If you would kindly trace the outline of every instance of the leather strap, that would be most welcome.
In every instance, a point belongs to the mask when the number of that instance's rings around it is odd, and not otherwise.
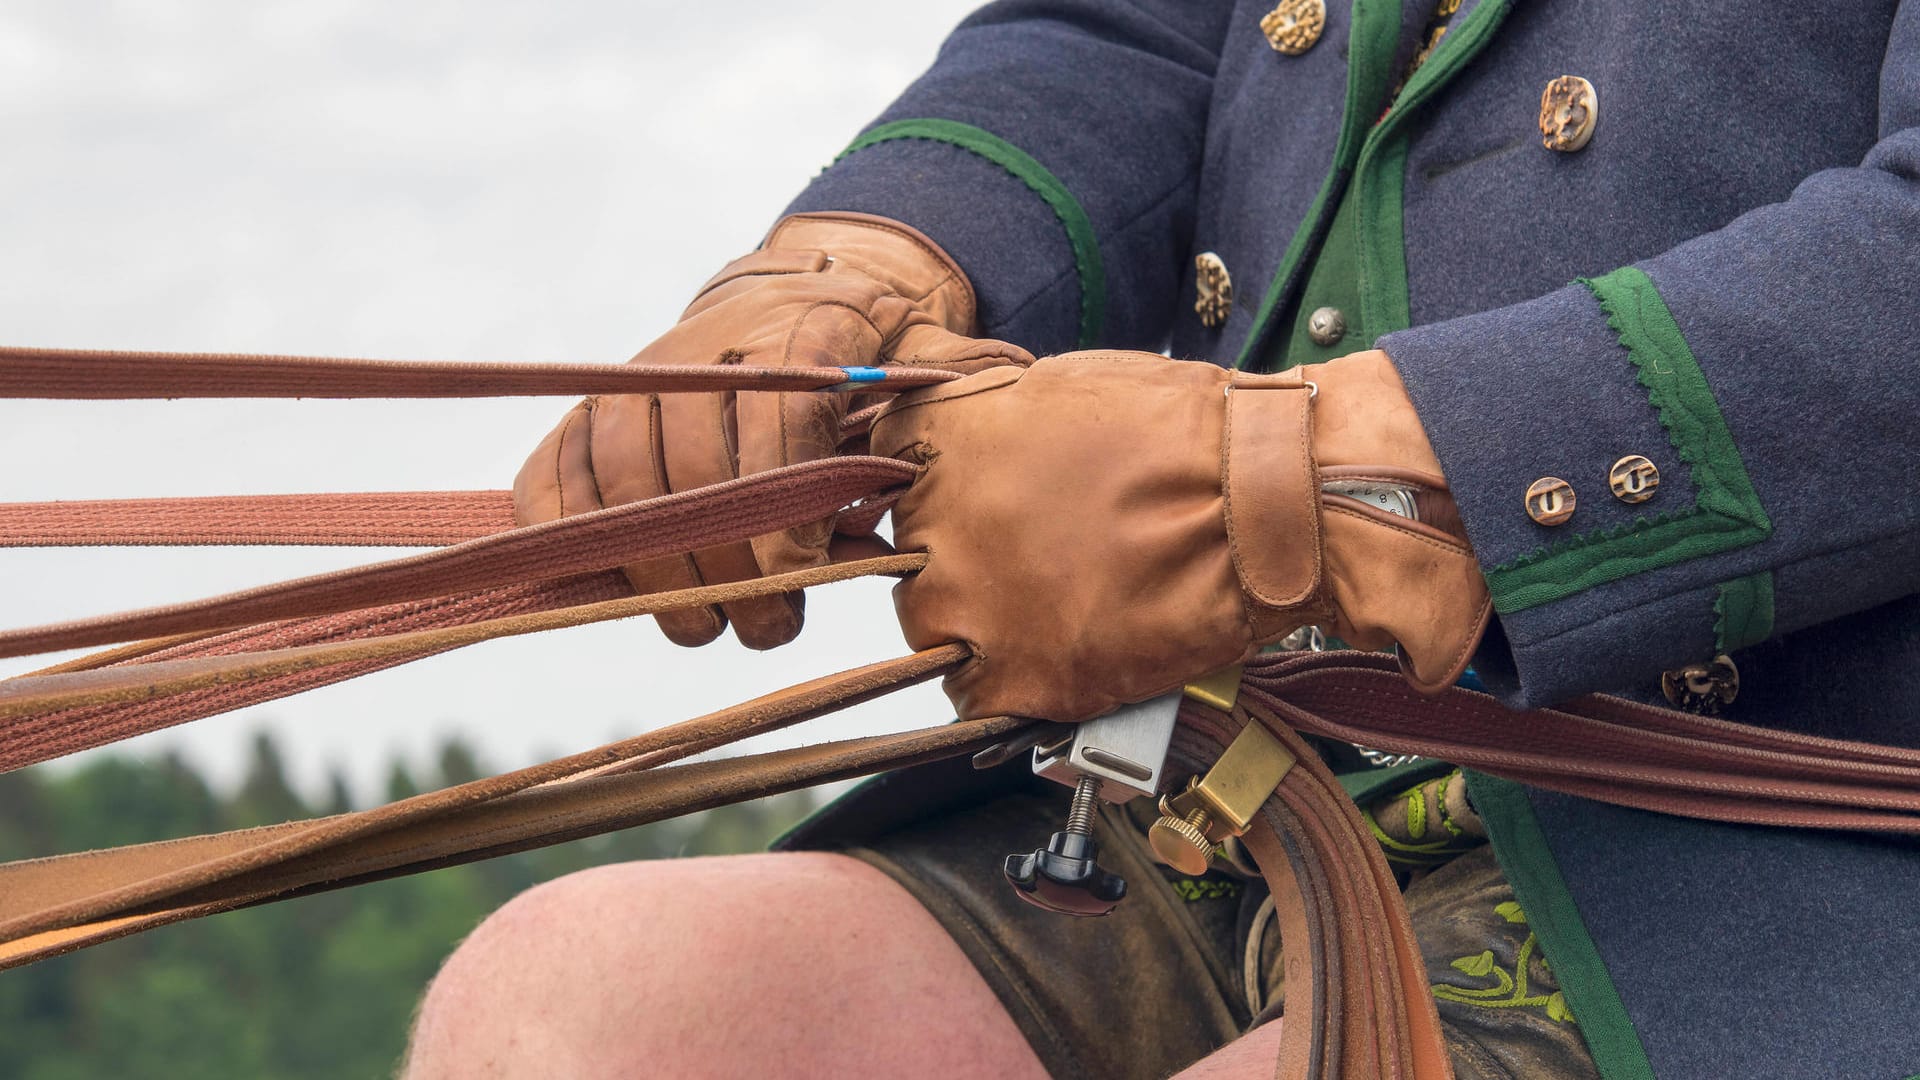
[[[1301,731],[1399,753],[1413,753],[1466,765],[1529,784],[1665,813],[1750,824],[1920,833],[1920,751],[1835,740],[1739,725],[1595,695],[1558,708],[1516,715],[1484,695],[1458,690],[1431,700],[1407,688],[1389,656],[1361,653],[1321,653],[1270,659],[1248,667],[1243,693],[1250,705]],[[322,663],[420,654],[472,641],[599,617],[627,617],[681,603],[707,603],[703,589],[603,603],[568,612],[497,619],[467,627],[408,633],[366,643],[247,655],[225,666],[192,661],[0,682],[0,708],[58,705],[102,685],[125,693],[158,670],[158,679],[145,692],[197,687],[203,670],[230,676],[256,670],[271,675],[317,656]],[[852,572],[900,572],[916,565],[917,555],[849,564]],[[22,724],[0,729],[9,764],[16,755],[15,744],[45,735]],[[770,590],[842,575],[831,568],[773,580]],[[42,745],[29,755],[39,761],[66,751]]]
[[[0,547],[255,545],[368,546],[440,546],[460,543],[511,529],[514,525],[511,492],[498,491],[392,492],[36,502],[0,504]]]
[[[1598,695],[1527,713],[1510,712],[1487,695],[1456,689],[1434,699],[1418,694],[1399,675],[1393,658],[1379,654],[1336,652],[1290,657],[1249,667],[1243,693],[1300,731],[1399,753],[1412,753],[1471,767],[1520,782],[1612,803],[1683,816],[1756,825],[1920,833],[1920,750],[1830,739],[1724,721]]]
[[[234,354],[211,354],[0,347],[0,397],[81,400],[207,398],[461,398],[507,396],[679,393],[725,391],[778,391],[895,392],[959,378],[956,372],[920,367],[751,367],[735,365],[629,365],[404,361]]]
[[[89,917],[148,902],[288,858],[310,854],[325,845],[537,787],[562,782],[621,763],[647,758],[656,765],[728,742],[779,729],[944,673],[968,657],[964,647],[951,646],[869,665],[788,688],[712,713],[531,767],[405,799],[377,809],[303,822],[10,864],[0,867],[0,933],[39,929],[72,917]],[[219,861],[243,850],[247,858]]]
[[[34,673],[50,674],[137,663],[270,650],[464,624],[522,613],[628,597],[633,593],[623,575],[610,572],[356,610],[333,615],[271,623],[223,632],[187,635],[140,643],[87,656]],[[403,657],[342,663],[278,676],[267,676],[158,698],[150,702],[72,708],[0,723],[0,770],[17,768],[201,718],[262,703],[432,655],[424,652]]]
[[[332,818],[0,867],[0,967],[13,966],[161,924],[241,906],[492,857],[645,823],[710,807],[972,751],[1031,724],[1028,720],[1000,718],[715,761],[551,780],[495,795],[472,789],[504,778],[432,793],[433,805],[401,804]],[[758,731],[796,721],[885,690],[867,686],[859,696],[804,711],[772,710]],[[943,664],[920,660],[914,682],[959,661],[949,656]],[[705,748],[710,742],[688,739],[658,762]]]
[[[926,566],[926,554],[911,553],[853,561],[737,582],[616,599],[430,629],[253,652],[241,652],[29,676],[0,681],[0,741],[6,741],[9,723],[61,710],[135,702],[146,703],[160,697],[236,683],[302,673],[335,665],[412,659],[494,639],[794,591],[861,576],[910,573]],[[0,750],[0,767],[11,753]]]
[[[1187,702],[1177,742],[1205,746],[1201,761],[1217,755],[1245,723],[1263,724],[1298,759],[1242,839],[1261,868],[1274,900],[1286,975],[1286,1009],[1275,1075],[1290,1080],[1301,1077],[1348,1080],[1450,1080],[1452,1074],[1436,1011],[1406,908],[1381,850],[1338,781],[1295,732],[1258,704],[1228,713]]]
[[[156,634],[169,634],[0,683],[0,770],[15,768],[385,668],[492,636],[786,591],[864,573],[903,573],[921,564],[886,560],[810,570],[793,577],[724,584],[636,602],[619,572],[578,573],[661,552],[682,552],[828,517],[857,498],[866,500],[845,513],[846,528],[860,532],[886,500],[884,492],[918,474],[910,464],[875,458],[844,458],[797,465],[702,489],[487,536],[432,553],[181,605],[76,623],[0,633],[0,650],[15,655]]]
[[[903,462],[871,457],[842,457],[792,465],[695,490],[604,509],[491,535],[433,552],[295,580],[198,601],[118,615],[0,633],[0,658],[109,644],[135,639],[234,627],[564,577],[739,540],[831,516],[855,500],[913,480],[920,468]]]

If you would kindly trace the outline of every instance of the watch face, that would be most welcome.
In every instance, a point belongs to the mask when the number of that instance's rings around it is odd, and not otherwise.
[[[1412,489],[1393,485],[1357,482],[1331,482],[1322,485],[1323,492],[1353,498],[1368,505],[1395,515],[1418,520]]]

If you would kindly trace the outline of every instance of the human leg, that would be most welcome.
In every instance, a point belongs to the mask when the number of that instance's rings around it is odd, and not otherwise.
[[[1019,1031],[958,946],[910,895],[875,869],[851,858],[827,853],[785,853],[622,864],[578,873],[528,891],[485,921],[449,959],[423,1000],[405,1073],[412,1080],[446,1077],[702,1075],[835,1075],[1045,1076]]]

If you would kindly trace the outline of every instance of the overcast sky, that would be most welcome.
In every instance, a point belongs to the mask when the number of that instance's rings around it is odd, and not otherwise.
[[[751,248],[788,199],[920,70],[972,0],[809,0],[781,3],[284,0],[91,3],[9,0],[0,22],[0,344],[489,360],[619,362],[667,327],[697,285],[726,260]],[[815,675],[904,652],[883,582],[816,589],[800,642],[764,655],[727,643],[676,650],[649,623],[628,622],[495,643],[121,744],[118,753],[179,748],[224,781],[233,779],[252,731],[279,733],[303,784],[316,789],[329,766],[345,767],[363,800],[378,794],[381,765],[395,750],[421,761],[447,732],[466,732],[499,769],[594,745]],[[0,501],[271,492],[500,488],[569,402],[0,402]],[[393,550],[100,549],[0,552],[0,623],[17,626],[183,599],[396,554]],[[784,738],[786,742],[939,721],[950,715],[936,688],[922,688]],[[0,675],[40,666],[40,659],[0,661]]]

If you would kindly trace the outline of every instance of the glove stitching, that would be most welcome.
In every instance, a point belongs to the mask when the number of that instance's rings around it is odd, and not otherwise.
[[[586,404],[586,410],[575,410],[562,425],[556,445],[556,452],[553,459],[553,479],[558,499],[558,516],[563,517],[568,516],[566,504],[566,487],[563,481],[563,463],[566,447],[566,440],[573,427],[591,410],[591,398]]]
[[[584,421],[587,425],[586,442],[587,471],[595,509],[603,508],[607,505],[605,497],[600,485],[593,452],[593,431],[595,415],[599,401],[599,397],[590,397],[584,401]]]
[[[907,242],[939,266],[947,270],[947,276],[921,296],[913,299],[917,303],[950,281],[960,286],[960,311],[964,316],[964,325],[970,328],[974,326],[977,313],[977,302],[970,281],[953,263],[950,257],[932,245],[930,241],[914,232],[886,222],[845,217],[832,214],[800,214],[783,220],[769,237],[764,247],[772,250],[782,231],[794,220],[826,221],[853,228],[859,228],[891,235]],[[835,255],[835,261],[862,272],[866,276],[873,276],[857,265]]]
[[[1486,624],[1490,617],[1492,600],[1490,593],[1476,611],[1475,624],[1480,630],[1463,639],[1463,646],[1452,656],[1447,670],[1451,672],[1458,668],[1464,667],[1463,659],[1470,657],[1485,632]]]
[[[1443,540],[1406,526],[1378,518],[1359,510],[1340,505],[1332,500],[1341,496],[1322,497],[1322,512],[1337,512],[1380,527],[1388,528],[1451,554],[1472,556],[1471,548],[1465,545]]]
[[[656,486],[661,493],[668,494],[673,490],[666,472],[666,467],[661,405],[658,395],[649,395],[648,437]],[[678,557],[692,581],[698,586],[708,585],[691,553],[683,553]],[[711,619],[721,618],[711,606],[704,608],[687,609],[694,613],[704,613]]]
[[[1247,641],[1259,641],[1260,635],[1255,625],[1253,604],[1262,602],[1256,591],[1249,586],[1237,540],[1229,476],[1233,411],[1229,401],[1223,409],[1220,462],[1218,478],[1222,501],[1222,513],[1230,559],[1241,594],[1240,613]]]
[[[1243,593],[1243,609],[1248,625],[1250,640],[1259,641],[1262,637],[1256,627],[1249,600],[1281,613],[1299,609],[1312,602],[1324,582],[1324,539],[1318,516],[1311,514],[1313,534],[1310,538],[1313,566],[1311,582],[1303,595],[1278,601],[1265,595],[1260,587],[1252,582],[1246,570],[1237,535],[1230,478],[1232,437],[1235,412],[1232,394],[1235,388],[1229,387],[1224,412],[1220,480],[1230,557]],[[1311,423],[1300,425],[1298,431],[1299,461],[1312,476],[1314,468],[1312,454]],[[1255,391],[1242,388],[1242,393]]]
[[[872,221],[853,221],[846,224],[881,232],[906,240],[936,264],[947,269],[946,276],[919,296],[910,298],[917,304],[952,281],[961,286],[961,312],[965,316],[964,325],[971,327],[975,324],[976,302],[969,280],[952,265],[950,257],[939,252],[921,238],[899,228]]]
[[[723,286],[749,278],[776,277],[793,277],[811,273],[819,273],[824,271],[780,269],[769,269],[765,270],[745,270],[716,281],[699,291],[689,303],[689,307]]]

